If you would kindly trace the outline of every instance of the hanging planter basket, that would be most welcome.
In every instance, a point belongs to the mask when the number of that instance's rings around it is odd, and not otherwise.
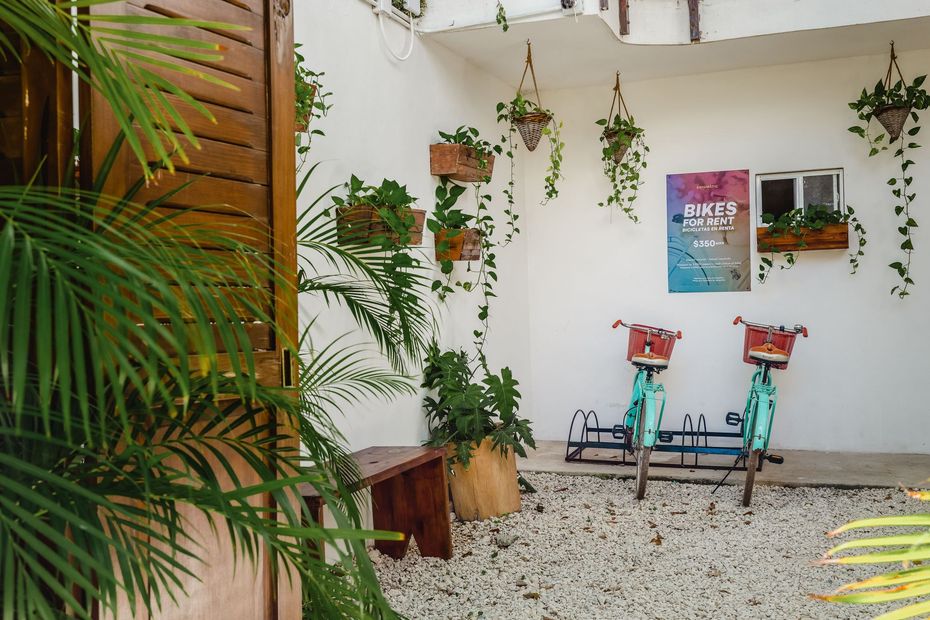
[[[624,134],[628,139],[624,141],[620,139],[621,135],[620,132],[608,130],[604,132],[604,139],[615,149],[612,156],[615,163],[620,164],[627,152],[630,144],[635,137],[630,134]]]
[[[548,113],[538,112],[512,118],[512,122],[517,128],[528,151],[532,152],[536,149],[542,137],[544,131],[553,118]]]
[[[895,142],[900,136],[911,110],[910,106],[883,106],[875,110],[873,115],[888,133],[889,138],[889,142]]]

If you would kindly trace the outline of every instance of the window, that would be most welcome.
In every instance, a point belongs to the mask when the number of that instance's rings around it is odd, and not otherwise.
[[[756,175],[757,193],[757,216],[758,226],[763,226],[763,214],[772,214],[775,218],[794,209],[802,208],[806,210],[812,205],[822,205],[828,207],[831,211],[843,208],[843,169],[825,169],[795,172]]]

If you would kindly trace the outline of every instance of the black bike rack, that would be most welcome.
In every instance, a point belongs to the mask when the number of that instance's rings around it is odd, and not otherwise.
[[[669,467],[693,469],[746,471],[746,459],[739,459],[743,454],[742,415],[730,411],[726,416],[727,425],[741,427],[735,432],[708,431],[706,417],[702,414],[698,415],[696,428],[691,414],[686,414],[680,431],[660,431],[653,452],[676,452],[681,454],[680,462],[652,462],[649,467]],[[572,418],[566,450],[565,461],[576,462],[621,465],[636,465],[629,434],[621,423],[608,428],[601,425],[595,411],[578,409]],[[733,456],[738,460],[734,465],[700,463],[701,454]],[[584,450],[619,451],[619,457],[597,458],[585,455]],[[711,440],[728,440],[738,445],[710,445]],[[760,459],[759,470],[763,466]]]

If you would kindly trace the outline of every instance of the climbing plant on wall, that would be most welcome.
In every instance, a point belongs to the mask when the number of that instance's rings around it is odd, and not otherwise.
[[[921,146],[913,139],[920,131],[918,111],[924,111],[930,104],[930,95],[921,87],[927,76],[919,76],[908,84],[900,70],[892,41],[888,70],[884,78],[878,81],[870,92],[863,88],[858,100],[849,103],[849,107],[855,111],[862,124],[852,126],[848,130],[869,141],[869,157],[878,155],[891,147],[895,148],[893,155],[899,162],[900,173],[887,180],[895,200],[894,210],[896,215],[902,222],[897,229],[902,238],[900,245],[903,256],[889,265],[902,280],[891,289],[891,294],[896,294],[902,299],[910,294],[908,288],[914,284],[911,274],[912,255],[914,250],[912,231],[918,224],[911,210],[917,193],[912,189],[913,173],[910,169],[915,163],[908,157],[908,152]],[[870,130],[873,117],[886,132],[873,135]],[[909,118],[914,122],[905,133],[904,128]],[[898,80],[892,84],[894,72],[898,73]]]

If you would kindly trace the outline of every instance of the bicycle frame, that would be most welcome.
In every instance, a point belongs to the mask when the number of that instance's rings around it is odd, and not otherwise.
[[[640,368],[634,380],[633,390],[624,423],[626,427],[632,429],[630,448],[634,447],[636,441],[639,436],[640,424],[644,426],[643,439],[643,447],[651,448],[656,445],[658,434],[665,408],[666,399],[664,386],[653,382],[651,370]],[[656,394],[661,394],[661,405],[656,416]]]
[[[766,365],[761,365],[753,375],[743,419],[744,446],[747,452],[757,450],[766,451],[768,448],[777,400],[777,388],[772,382],[770,368]]]

